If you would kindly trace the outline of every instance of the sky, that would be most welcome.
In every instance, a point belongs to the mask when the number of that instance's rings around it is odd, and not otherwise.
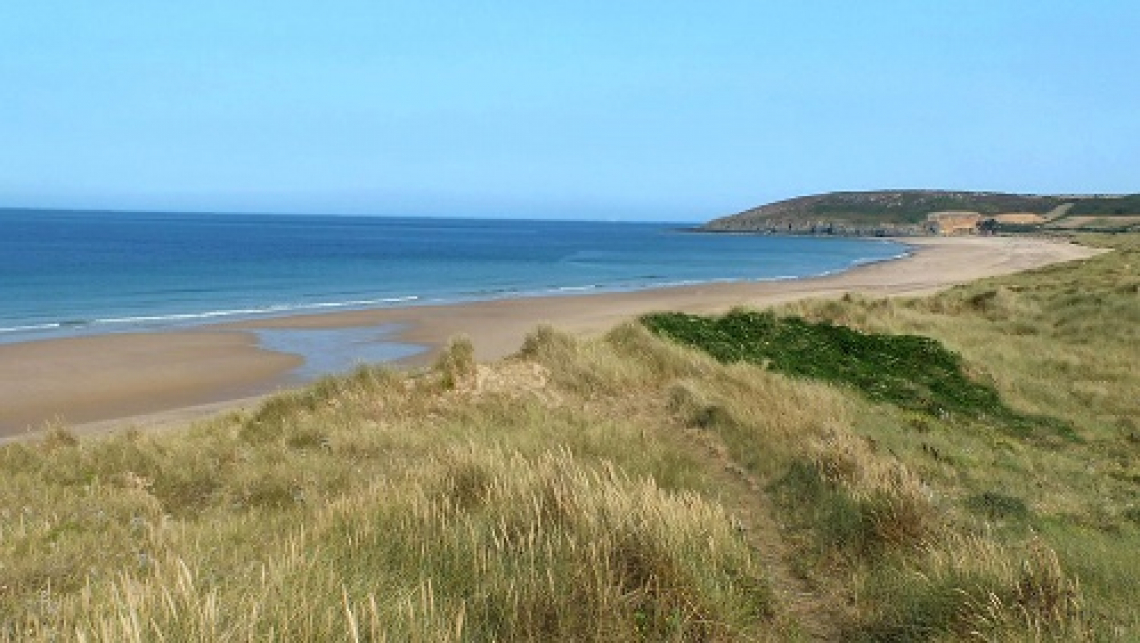
[[[39,0],[0,7],[0,207],[23,207],[701,221],[792,196],[843,190],[934,188],[1039,193],[1140,193],[1140,3],[1132,0],[862,0],[556,1],[198,0],[194,2]]]

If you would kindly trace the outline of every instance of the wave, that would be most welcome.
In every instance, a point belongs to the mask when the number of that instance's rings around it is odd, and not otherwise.
[[[307,303],[303,304],[283,304],[252,308],[211,311],[196,313],[185,313],[161,315],[120,317],[95,320],[94,324],[127,324],[188,321],[229,317],[239,317],[329,309],[366,307],[418,301],[418,296],[403,297]]]
[[[305,303],[301,304],[281,304],[258,307],[219,310],[199,312],[128,316],[87,319],[75,319],[7,327],[0,327],[0,333],[14,334],[19,333],[36,333],[101,326],[154,325],[173,324],[236,317],[251,317],[321,310],[370,307],[414,302],[420,300],[417,295],[400,297]]]
[[[62,323],[53,322],[51,323],[35,324],[10,327],[0,327],[0,333],[9,333],[30,332],[56,330],[66,326]]]
[[[150,330],[223,320],[234,320],[298,314],[404,305],[415,303],[426,304],[548,296],[562,296],[607,292],[618,292],[736,282],[772,282],[838,274],[859,266],[902,259],[914,254],[914,248],[907,249],[887,256],[859,256],[849,260],[845,266],[806,274],[789,273],[757,277],[744,276],[715,278],[703,277],[676,279],[655,271],[591,283],[566,284],[550,283],[529,287],[505,286],[450,293],[376,298],[367,298],[239,307],[197,312],[180,312],[83,318],[64,318],[42,321],[9,319],[10,326],[0,326],[0,337],[4,343],[37,337],[67,336],[136,329]]]
[[[857,267],[880,263],[889,262],[907,258],[913,256],[913,251],[908,250],[891,256],[879,257],[861,257],[851,261],[851,267]]]

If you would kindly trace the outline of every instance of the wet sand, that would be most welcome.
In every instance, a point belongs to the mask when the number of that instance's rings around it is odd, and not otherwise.
[[[23,343],[0,346],[0,437],[42,428],[47,422],[73,424],[133,416],[263,394],[267,384],[302,363],[300,357],[259,350],[255,336],[237,331],[197,330],[142,334],[117,334]]]
[[[972,280],[1092,256],[1098,251],[1068,243],[1038,239],[964,237],[903,239],[918,249],[911,257],[865,266],[833,276],[768,282],[710,284],[621,293],[527,298],[444,305],[430,305],[268,319],[202,327],[194,330],[94,336],[0,346],[0,439],[44,428],[46,422],[61,422],[81,430],[100,430],[122,426],[160,426],[180,423],[237,406],[256,404],[258,397],[295,384],[289,374],[303,362],[300,357],[258,349],[256,329],[328,329],[399,325],[402,330],[389,340],[425,345],[428,351],[399,363],[410,368],[428,363],[449,338],[463,333],[473,340],[479,360],[495,360],[517,351],[527,333],[543,322],[574,333],[600,333],[627,319],[650,311],[677,310],[699,313],[722,312],[739,305],[760,307],[810,297],[836,297],[848,292],[879,296],[920,295]]]

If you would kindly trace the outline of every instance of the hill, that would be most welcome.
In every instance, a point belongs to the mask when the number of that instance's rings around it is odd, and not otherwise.
[[[1000,215],[1038,215],[1044,219],[1046,227],[1077,228],[1128,228],[1140,224],[1140,195],[1032,195],[986,192],[930,190],[886,190],[882,191],[838,192],[793,198],[764,205],[708,222],[700,230],[718,232],[760,232],[794,234],[845,234],[869,236],[879,234],[929,234],[928,216],[933,213],[975,213],[985,218]]]

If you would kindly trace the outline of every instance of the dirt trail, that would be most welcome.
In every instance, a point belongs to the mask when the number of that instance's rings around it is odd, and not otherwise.
[[[721,502],[739,522],[738,527],[762,562],[778,602],[777,617],[781,630],[798,633],[805,641],[842,641],[842,624],[848,620],[842,608],[840,597],[824,595],[812,588],[806,580],[796,574],[792,564],[793,550],[777,522],[774,504],[762,481],[732,459],[728,448],[716,434],[694,428],[684,430],[685,439],[702,447],[690,452],[705,462],[708,470],[722,493]]]

